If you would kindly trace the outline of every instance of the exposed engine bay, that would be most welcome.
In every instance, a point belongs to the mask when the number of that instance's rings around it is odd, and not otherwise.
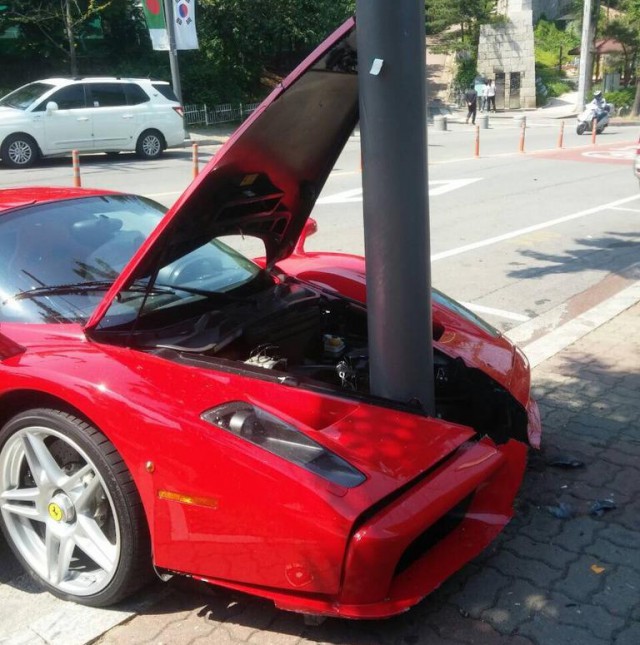
[[[221,369],[237,369],[261,378],[275,379],[301,387],[327,388],[357,397],[369,398],[369,361],[366,308],[361,304],[290,279],[246,297],[228,299],[223,306],[203,312],[198,317],[154,331],[154,349],[170,360]],[[434,347],[436,411],[439,418],[471,426],[481,435],[487,435],[501,443],[512,437],[526,442],[527,415],[522,406],[501,386],[480,370],[467,367],[462,359],[451,357]],[[150,338],[145,334],[144,344],[149,348]],[[389,405],[388,400],[376,402]],[[416,412],[416,406],[406,406]]]

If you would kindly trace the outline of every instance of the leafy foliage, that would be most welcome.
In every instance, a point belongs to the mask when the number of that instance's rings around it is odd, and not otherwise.
[[[475,57],[469,57],[463,57],[459,60],[455,79],[456,85],[461,90],[465,90],[474,85],[474,80],[477,74],[477,70],[476,66],[477,62]]]
[[[502,19],[495,14],[497,0],[425,0],[426,20],[426,31],[428,35],[439,35],[439,42],[442,48],[451,51],[457,51],[465,49],[473,50],[477,47],[481,25],[497,22]]]
[[[556,97],[573,90],[573,84],[567,80],[561,72],[553,64],[547,65],[541,62],[536,62],[536,99],[538,105],[544,105],[547,99],[552,97]]]
[[[463,91],[472,85],[477,73],[477,51],[481,24],[494,24],[502,22],[503,18],[495,13],[498,0],[425,0],[426,20],[426,34],[433,37],[430,41],[430,48],[437,52],[457,52],[457,68],[454,82],[457,89]]]
[[[180,68],[185,101],[211,103],[255,99],[266,93],[262,80],[277,78],[286,72],[356,9],[354,0],[197,0],[197,21],[200,50],[179,52]],[[0,68],[0,87],[11,89],[22,83],[54,75],[97,74],[170,78],[168,54],[152,50],[139,0],[2,0],[0,11],[0,35],[8,29],[11,36],[0,41],[3,64]],[[73,51],[70,50],[68,28],[71,24]],[[71,14],[71,23],[66,18],[67,6]],[[72,63],[72,57],[77,55],[77,68]]]
[[[619,16],[605,25],[603,29],[603,36],[614,39],[622,45],[623,51],[621,56],[623,73],[622,74],[624,85],[629,82],[634,73],[640,48],[640,7],[637,0],[625,0],[620,4],[623,11]]]
[[[8,36],[0,41],[3,64],[0,68],[0,87],[11,88],[28,81],[54,75],[105,74],[140,75],[147,76],[148,62],[144,59],[151,53],[148,34],[139,6],[132,0],[111,0],[99,2],[70,2],[84,19],[74,22],[73,35],[78,66],[74,71],[71,67],[68,37],[65,33],[65,22],[60,11],[61,0],[43,0],[37,3],[30,0],[5,0],[7,10],[0,12],[0,33],[9,29]],[[95,11],[88,14],[92,6]]]
[[[534,37],[536,62],[551,66],[555,66],[559,65],[561,51],[564,60],[566,59],[568,52],[575,47],[580,46],[580,35],[571,27],[565,30],[559,29],[554,22],[540,19],[534,30]]]
[[[541,18],[534,29],[536,72],[536,100],[540,106],[549,98],[557,96],[572,90],[572,84],[567,81],[564,73],[561,69],[561,62],[567,60],[569,50],[580,45],[580,36],[574,27],[570,26],[564,30],[559,29],[555,23]]]
[[[633,105],[635,93],[635,87],[627,87],[616,91],[604,93],[606,101],[613,104],[617,108],[626,107],[630,107]]]
[[[77,73],[76,47],[78,38],[90,36],[95,27],[92,21],[111,5],[112,0],[10,0],[0,15],[0,32],[10,26],[18,26],[20,37],[17,44],[23,53],[32,54],[38,53],[47,56],[56,54],[68,57],[72,75]]]
[[[251,98],[265,91],[261,84],[265,69],[276,75],[286,72],[353,12],[355,0],[252,0],[200,0],[198,7],[198,27],[200,50],[179,54],[185,62],[184,94],[199,102],[213,102]]]

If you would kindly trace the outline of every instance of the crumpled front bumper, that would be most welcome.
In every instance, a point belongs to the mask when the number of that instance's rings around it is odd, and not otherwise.
[[[478,442],[461,447],[453,457],[390,503],[363,520],[357,527],[350,540],[345,560],[342,589],[335,598],[309,597],[279,593],[269,594],[280,608],[294,611],[354,618],[382,618],[400,613],[414,605],[444,582],[447,578],[478,554],[493,540],[512,517],[514,499],[521,483],[526,463],[526,446],[514,440],[498,447],[487,437]]]

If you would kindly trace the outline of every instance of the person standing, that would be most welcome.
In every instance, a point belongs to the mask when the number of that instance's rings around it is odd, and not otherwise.
[[[483,77],[476,77],[474,88],[477,94],[477,102],[480,113],[485,109],[486,105],[485,95],[486,81]]]
[[[466,119],[467,124],[471,118],[472,124],[475,124],[476,115],[477,107],[477,93],[473,87],[470,87],[465,94],[465,100],[467,105],[468,111]]]
[[[492,80],[489,79],[485,88],[486,106],[488,112],[493,109],[494,114],[496,111],[496,105],[495,101],[496,93],[495,87]]]

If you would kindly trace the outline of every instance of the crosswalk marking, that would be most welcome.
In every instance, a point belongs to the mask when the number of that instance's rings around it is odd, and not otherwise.
[[[467,179],[445,180],[435,180],[429,181],[429,196],[435,196],[440,195],[463,188],[469,185],[481,180],[481,178],[465,178]],[[340,192],[318,199],[316,203],[320,205],[334,204],[355,203],[362,202],[363,196],[363,191],[361,187]]]

